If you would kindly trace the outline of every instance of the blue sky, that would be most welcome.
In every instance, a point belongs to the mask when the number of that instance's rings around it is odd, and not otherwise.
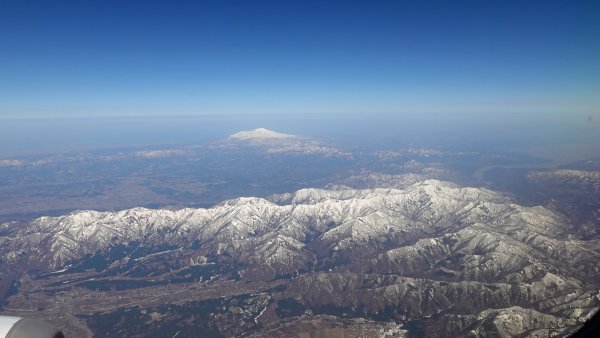
[[[55,1],[1,0],[0,8],[0,118],[205,115],[348,115],[389,114],[393,115],[433,113],[448,114],[495,114],[598,115],[600,111],[600,1],[258,1]]]

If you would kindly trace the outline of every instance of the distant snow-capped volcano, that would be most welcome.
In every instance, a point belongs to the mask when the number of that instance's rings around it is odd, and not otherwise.
[[[253,130],[247,131],[241,131],[233,134],[229,136],[229,140],[252,140],[273,139],[286,139],[297,138],[297,136],[289,134],[281,133],[270,130],[263,128],[258,128]]]
[[[282,154],[292,154],[319,155],[329,157],[337,157],[352,158],[352,153],[344,152],[332,145],[323,144],[317,140],[308,137],[282,133],[262,128],[258,128],[253,130],[237,132],[229,136],[226,140],[215,143],[216,146],[228,148],[234,147],[235,148],[248,146],[262,150],[269,155]]]

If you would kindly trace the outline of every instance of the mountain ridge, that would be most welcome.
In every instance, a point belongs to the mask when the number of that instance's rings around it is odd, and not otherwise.
[[[180,279],[179,271],[199,271],[208,283],[284,283],[285,287],[268,294],[279,302],[294,299],[299,307],[319,313],[344,312],[357,316],[425,325],[432,335],[465,335],[472,331],[482,335],[496,333],[503,336],[536,332],[561,335],[571,332],[599,307],[600,255],[598,241],[582,241],[571,237],[565,217],[541,206],[527,207],[516,204],[503,194],[483,188],[461,187],[453,183],[429,179],[399,188],[345,189],[304,189],[267,198],[243,197],[225,201],[211,208],[174,210],[135,208],[112,212],[80,211],[59,217],[41,217],[17,228],[0,238],[0,250],[4,268],[15,269],[31,267],[79,290],[90,283],[156,283]],[[519,326],[512,328],[509,323],[518,318]],[[48,282],[52,288],[58,282]]]

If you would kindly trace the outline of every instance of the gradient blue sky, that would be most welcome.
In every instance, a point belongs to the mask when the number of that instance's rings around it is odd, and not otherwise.
[[[424,113],[596,115],[600,112],[600,1],[594,1],[268,1],[106,1],[0,0],[0,118],[126,116],[297,114],[399,114]]]

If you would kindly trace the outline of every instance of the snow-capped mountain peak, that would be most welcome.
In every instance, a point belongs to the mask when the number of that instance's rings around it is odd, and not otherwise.
[[[317,140],[303,136],[282,133],[262,128],[252,130],[238,132],[231,135],[225,140],[214,144],[214,146],[228,148],[251,147],[259,150],[269,155],[285,154],[308,155],[319,155],[329,157],[342,157],[352,159],[352,153],[344,152],[332,145],[323,144]]]
[[[296,138],[296,136],[294,135],[277,132],[263,128],[252,129],[254,130],[245,131],[241,131],[233,134],[229,136],[229,140],[254,140],[275,139],[285,139]]]

